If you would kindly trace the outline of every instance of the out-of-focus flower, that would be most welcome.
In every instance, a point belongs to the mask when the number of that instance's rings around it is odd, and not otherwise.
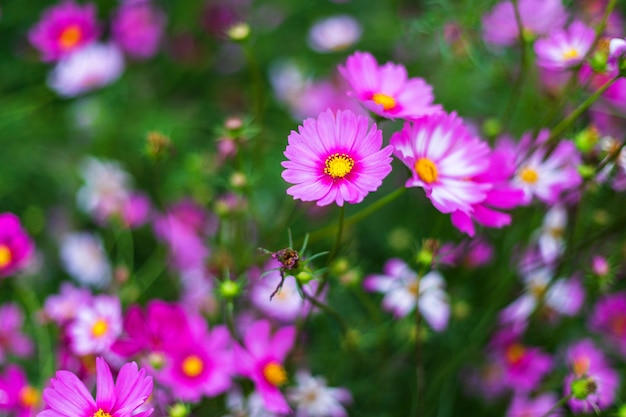
[[[547,38],[537,40],[533,46],[537,55],[537,65],[549,69],[557,70],[559,69],[570,68],[580,63],[589,51],[595,39],[595,31],[581,22],[577,21],[570,24],[569,29],[561,29],[551,32]]]
[[[0,411],[15,417],[31,417],[41,407],[41,394],[35,387],[29,384],[25,372],[18,366],[14,364],[9,364],[3,375],[0,376]]]
[[[230,413],[222,417],[240,417],[244,416],[249,417],[278,417],[279,414],[266,410],[262,397],[255,391],[249,394],[246,399],[239,389],[231,389],[226,396],[226,406]]]
[[[197,231],[187,225],[177,216],[171,213],[169,213],[157,219],[154,224],[155,231],[158,238],[166,243],[169,247],[171,263],[177,269],[182,271],[203,269],[204,265],[204,261],[209,256],[209,251],[202,238]]]
[[[22,312],[16,304],[8,303],[0,306],[0,364],[5,363],[7,356],[12,355],[20,357],[26,357],[32,354],[33,350],[33,346],[32,342],[21,330],[24,319]]]
[[[151,206],[150,199],[145,194],[139,193],[131,193],[122,206],[120,216],[125,226],[129,228],[136,228],[143,225],[149,220],[151,213]]]
[[[526,393],[517,393],[513,398],[506,413],[506,417],[541,417],[548,413],[556,415],[560,415],[560,409],[554,410],[552,408],[558,401],[556,394],[548,393],[539,395],[534,398],[530,398]]]
[[[432,87],[420,78],[408,78],[406,67],[389,62],[380,67],[373,55],[366,52],[356,52],[348,58],[345,66],[339,65],[338,70],[350,85],[352,89],[349,93],[359,100],[368,110],[382,117],[391,118],[415,119],[425,115],[436,113],[442,110],[441,106],[432,104],[433,98]]]
[[[81,380],[74,374],[66,370],[57,371],[56,376],[51,379],[49,387],[44,390],[43,397],[48,409],[39,414],[40,417],[91,417],[122,416],[149,417],[154,409],[140,410],[152,393],[153,381],[150,376],[146,376],[144,369],[139,370],[135,362],[126,363],[122,366],[115,382],[108,364],[100,356],[96,360],[96,380],[97,392],[95,400]]]
[[[126,0],[121,5],[116,12],[112,22],[112,35],[116,43],[130,56],[137,59],[147,59],[155,55],[158,50],[166,22],[166,16],[161,10],[152,4],[150,0]]]
[[[404,261],[395,258],[387,261],[383,268],[383,274],[377,274],[366,277],[363,284],[366,290],[384,293],[382,304],[384,309],[392,312],[396,318],[403,317],[410,313],[416,306],[427,322],[435,331],[440,332],[446,329],[450,313],[448,297],[444,289],[445,281],[439,272],[433,270],[420,278]]]
[[[310,47],[318,52],[329,52],[340,51],[348,48],[358,41],[362,32],[362,28],[356,19],[348,15],[339,15],[317,21],[310,29],[308,39]]]
[[[589,321],[589,326],[592,331],[602,334],[611,343],[613,348],[617,349],[622,355],[626,356],[626,293],[620,292],[608,295],[598,301],[594,308]]]
[[[483,238],[478,237],[470,240],[468,239],[461,242],[457,245],[450,243],[443,244],[440,249],[436,252],[437,262],[441,264],[466,267],[471,269],[480,267],[489,264],[493,258],[493,246]]]
[[[609,367],[594,369],[581,377],[577,377],[573,374],[568,375],[564,381],[564,395],[568,396],[573,395],[568,401],[568,405],[573,412],[577,414],[583,413],[587,414],[593,411],[605,410],[614,404],[619,386],[619,374],[613,369]],[[575,383],[580,389],[575,391],[573,387]]]
[[[70,55],[60,60],[50,75],[48,81],[49,87],[63,97],[74,97],[105,86],[110,84],[121,76],[125,66],[123,55],[119,48],[113,44],[104,44],[94,43],[78,50]]]
[[[287,398],[295,407],[297,417],[346,417],[347,413],[344,406],[352,401],[352,397],[349,391],[344,388],[329,388],[324,378],[311,376],[310,372],[301,370],[297,372],[295,378],[298,385],[289,389],[287,393]]]
[[[29,39],[32,45],[41,52],[43,61],[54,61],[67,56],[91,43],[96,40],[99,34],[99,30],[96,19],[96,8],[92,3],[81,5],[69,0],[64,1],[45,10],[40,20],[29,32]]]
[[[406,181],[405,187],[421,187],[436,208],[443,213],[458,211],[472,214],[472,205],[484,201],[492,184],[471,181],[472,178],[485,172],[489,166],[489,146],[471,134],[463,124],[461,119],[454,114],[442,113],[424,117],[412,123],[406,123],[401,132],[394,133],[389,142],[394,148],[394,155],[404,163],[411,171],[411,178]]]
[[[608,275],[611,271],[610,266],[606,258],[601,256],[596,255],[592,257],[592,262],[591,269],[593,273],[599,276],[603,277]]]
[[[296,333],[295,327],[291,326],[279,328],[272,337],[270,333],[270,323],[264,319],[250,324],[244,337],[245,348],[234,344],[234,355],[235,367],[240,374],[252,380],[256,390],[261,396],[268,411],[283,414],[289,413],[290,409],[279,387],[287,382],[287,374],[282,364],[294,344]]]
[[[79,284],[92,286],[98,288],[106,287],[111,282],[111,267],[105,252],[102,241],[98,236],[87,232],[79,232],[65,235],[61,240],[60,254],[63,265],[68,274],[74,278]]]
[[[549,265],[556,261],[558,257],[562,254],[565,248],[565,242],[564,237],[567,224],[567,210],[563,205],[557,204],[549,209],[544,219],[538,235],[537,240],[539,251],[545,263]]]
[[[518,8],[525,36],[539,36],[564,26],[568,17],[567,13],[560,0],[519,0]],[[489,43],[502,46],[511,45],[516,41],[519,35],[519,30],[512,1],[504,1],[497,4],[490,13],[483,16],[482,21],[484,40]]]
[[[77,312],[74,321],[68,326],[68,333],[71,338],[71,348],[74,353],[78,355],[99,354],[107,352],[115,341],[122,331],[122,319],[120,301],[117,297],[104,295],[100,295],[93,298],[93,302],[90,305],[81,307]]]
[[[44,311],[47,317],[53,320],[59,326],[63,326],[74,319],[78,310],[82,307],[89,304],[92,299],[92,294],[88,289],[82,288],[77,288],[68,282],[64,282],[61,286],[60,293],[56,295],[51,295],[47,297],[44,306]]]
[[[6,277],[13,274],[26,267],[32,256],[34,251],[34,244],[23,228],[18,217],[11,213],[0,213],[0,278]]]
[[[608,367],[608,363],[603,352],[597,348],[591,339],[583,339],[572,344],[567,348],[566,355],[566,360],[567,364],[571,369],[576,377],[582,377],[588,374]]]
[[[130,195],[130,177],[128,173],[123,170],[118,162],[100,159],[92,157],[88,157],[81,165],[80,170],[80,174],[84,181],[84,185],[79,190],[77,196],[77,201],[78,207],[86,213],[92,215],[97,221],[102,222],[121,212]]]
[[[304,201],[315,201],[319,207],[334,203],[342,207],[345,202],[354,204],[362,201],[368,193],[376,190],[391,170],[391,160],[392,146],[382,147],[382,132],[374,125],[368,130],[368,120],[349,111],[338,111],[336,115],[329,110],[319,115],[318,119],[306,119],[299,128],[298,132],[292,131],[288,138],[289,142],[284,154],[289,160],[281,163],[285,169],[282,174],[283,179],[295,185],[287,189],[287,194]]]

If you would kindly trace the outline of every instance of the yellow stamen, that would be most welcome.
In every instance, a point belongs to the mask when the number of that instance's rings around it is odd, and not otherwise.
[[[410,293],[415,296],[417,296],[419,293],[419,282],[418,280],[414,280],[409,284],[407,288]]]
[[[103,319],[98,319],[94,324],[92,327],[92,335],[97,338],[98,338],[106,334],[108,330],[108,323]]]
[[[12,255],[11,251],[8,246],[0,244],[0,268],[3,268],[9,265],[12,260]]]
[[[203,370],[204,366],[203,362],[198,356],[194,355],[190,355],[185,358],[182,364],[182,370],[185,375],[189,377],[195,377],[201,374]]]
[[[80,26],[75,24],[69,26],[62,31],[59,37],[59,43],[61,48],[65,50],[70,49],[74,47],[79,43],[82,38],[82,32]]]
[[[285,370],[279,363],[275,362],[268,362],[263,369],[263,374],[267,382],[276,387],[280,386],[284,384],[288,381],[287,375]]]
[[[30,386],[25,386],[20,390],[19,395],[19,401],[22,406],[27,408],[31,408],[35,406],[39,403],[40,398],[40,394],[38,390]]]
[[[349,174],[352,170],[354,166],[355,162],[352,158],[345,154],[340,154],[336,153],[331,155],[326,159],[325,164],[324,173],[330,176],[334,179],[338,179],[343,178]]]
[[[580,55],[578,51],[574,48],[571,48],[563,52],[563,59],[567,60],[572,59],[578,58]]]
[[[584,356],[574,359],[573,368],[574,371],[577,376],[581,376],[585,375],[588,371],[590,367],[590,361],[588,357]]]
[[[422,181],[428,184],[430,184],[437,181],[438,177],[438,171],[434,162],[427,158],[419,158],[415,164],[415,169],[417,174]]]
[[[100,409],[95,413],[94,413],[93,417],[112,417],[111,414],[108,413],[103,411],[104,410]]]
[[[372,99],[376,104],[381,105],[382,105],[384,110],[387,111],[392,109],[396,107],[396,103],[394,98],[388,95],[381,93],[377,93],[373,94]]]
[[[529,184],[535,184],[538,180],[539,176],[536,170],[532,168],[528,167],[524,167],[520,172],[519,176],[522,181]]]
[[[510,363],[514,364],[520,361],[524,356],[526,350],[524,346],[518,343],[516,343],[509,346],[506,350],[506,358]]]

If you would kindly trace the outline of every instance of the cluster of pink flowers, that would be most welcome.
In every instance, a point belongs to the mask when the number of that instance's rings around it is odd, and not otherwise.
[[[31,29],[29,33],[30,44],[40,52],[43,62],[58,62],[49,77],[49,86],[60,95],[66,97],[73,97],[107,85],[119,78],[124,70],[124,53],[135,59],[143,59],[150,58],[157,52],[166,22],[164,14],[149,0],[124,0],[114,14],[111,25],[113,42],[101,43],[97,41],[104,29],[97,21],[95,4],[79,4],[71,0],[63,0],[61,3],[50,7],[44,11],[39,21]]]

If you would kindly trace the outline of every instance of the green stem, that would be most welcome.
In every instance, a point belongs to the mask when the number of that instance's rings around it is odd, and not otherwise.
[[[345,206],[340,206],[339,217],[337,229],[337,233],[334,245],[332,250],[329,256],[327,262],[329,266],[337,255],[340,247],[343,233],[345,217]]]
[[[415,315],[416,337],[415,355],[416,361],[416,417],[421,417],[424,412],[423,404],[425,376],[421,338],[422,317],[416,304]],[[418,279],[418,289],[419,287],[419,277]]]
[[[557,410],[559,408],[567,403],[573,396],[573,393],[562,398],[549,410],[540,417],[547,417]]]
[[[54,362],[54,357],[53,346],[50,334],[47,327],[37,322],[36,315],[41,308],[41,305],[38,300],[36,295],[32,289],[32,287],[13,281],[15,290],[22,301],[27,314],[31,322],[37,346],[40,375],[40,381],[39,386],[42,387],[46,386],[49,378],[53,375],[55,367]]]
[[[225,317],[225,321],[231,337],[241,345],[243,345],[242,341],[237,332],[235,327],[234,320],[234,303],[231,301],[227,301],[224,307]]]
[[[328,305],[320,301],[316,298],[307,293],[300,283],[301,282],[297,281],[300,288],[306,300],[308,300],[312,304],[332,316],[337,323],[340,327],[343,335],[346,336],[348,329],[348,325],[338,312]]]

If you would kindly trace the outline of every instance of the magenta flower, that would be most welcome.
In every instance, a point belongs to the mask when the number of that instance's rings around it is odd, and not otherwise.
[[[270,332],[270,325],[268,321],[262,320],[253,323],[247,329],[244,338],[245,349],[238,345],[234,345],[234,353],[235,367],[240,374],[251,379],[254,383],[256,390],[261,396],[268,411],[283,414],[289,413],[290,409],[279,387],[287,382],[287,375],[283,365],[284,360],[294,343],[296,335],[296,330],[294,326],[282,327],[271,337]]]
[[[566,353],[566,360],[568,365],[571,369],[576,377],[582,377],[588,374],[608,367],[608,363],[603,352],[595,346],[594,342],[590,339],[583,339],[569,346]]]
[[[14,355],[20,357],[28,357],[33,352],[33,345],[31,339],[24,335],[21,330],[24,319],[22,312],[16,304],[8,303],[0,306],[0,364],[3,364],[9,355]]]
[[[96,379],[97,391],[95,400],[81,380],[71,372],[62,370],[56,372],[56,377],[51,379],[49,387],[44,390],[43,397],[48,408],[39,413],[36,417],[146,417],[152,415],[153,409],[142,410],[144,404],[151,394],[153,387],[153,382],[151,376],[146,376],[144,369],[139,370],[135,362],[127,363],[122,366],[115,383],[109,365],[99,356],[96,360]]]
[[[615,346],[620,353],[626,357],[626,293],[622,292],[608,295],[598,301],[591,315],[589,326],[592,330],[605,336],[609,342]]]
[[[533,46],[537,55],[537,65],[549,69],[555,70],[569,68],[578,64],[582,61],[591,47],[595,38],[595,31],[581,22],[577,21],[571,24],[567,29],[561,29],[551,32],[547,38],[537,40]]]
[[[473,181],[473,178],[482,174],[488,169],[490,149],[486,143],[471,135],[455,113],[449,114],[441,113],[430,116],[426,116],[412,123],[406,123],[401,132],[394,133],[389,141],[394,148],[394,155],[399,159],[411,170],[412,176],[405,183],[405,187],[421,187],[436,208],[443,213],[450,213],[458,210],[470,215],[473,210],[473,205],[484,201],[492,184]]]
[[[126,0],[118,9],[112,21],[112,34],[115,41],[129,56],[139,59],[146,59],[154,56],[158,49],[163,33],[166,22],[166,18],[162,11],[155,6],[148,0]]]
[[[615,401],[620,382],[619,375],[616,371],[608,367],[593,370],[587,373],[584,378],[591,382],[594,386],[594,392],[590,393],[583,399],[573,397],[568,400],[568,405],[575,414],[583,413],[587,414],[592,412],[606,409],[613,405]],[[572,392],[572,383],[578,379],[575,374],[569,374],[564,381],[564,395],[570,395]]]
[[[558,401],[557,396],[553,393],[547,393],[539,395],[534,398],[530,398],[524,393],[516,393],[513,397],[506,414],[506,417],[519,417],[523,416],[528,417],[541,417],[547,414]],[[561,415],[561,409],[551,411],[550,415]]]
[[[18,217],[11,213],[0,213],[0,278],[6,277],[13,274],[23,268],[29,261],[34,250],[34,245],[30,238],[22,227]]]
[[[5,415],[7,414],[16,417],[31,417],[36,410],[40,408],[40,393],[36,388],[29,384],[25,373],[20,367],[14,364],[9,364],[4,373],[0,378],[0,414]]]
[[[287,194],[303,201],[317,201],[317,206],[324,206],[334,202],[341,207],[345,203],[360,203],[368,193],[376,190],[391,170],[392,146],[387,146],[382,149],[382,132],[374,125],[368,130],[368,120],[349,111],[338,111],[336,116],[329,110],[319,115],[318,120],[306,119],[296,132],[292,131],[288,138],[289,142],[284,154],[289,160],[281,163],[285,169],[282,174],[283,179],[294,185],[287,189]]]
[[[99,35],[99,31],[96,19],[96,7],[92,4],[79,5],[71,0],[67,0],[45,10],[40,20],[29,32],[29,39],[32,45],[41,52],[43,61],[55,61],[95,41]]]
[[[530,35],[543,35],[555,29],[562,28],[566,23],[568,16],[566,11],[560,0],[518,0],[518,8],[521,19],[524,32]],[[519,30],[515,16],[513,5],[511,1],[504,1],[497,4],[490,13],[484,16],[482,20],[483,32],[483,37],[486,42],[496,45],[512,45],[517,39],[519,35]]]
[[[380,67],[376,60],[370,53],[357,51],[347,59],[346,66],[339,66],[338,70],[347,81],[352,89],[349,94],[358,99],[368,110],[382,117],[391,118],[415,119],[425,115],[436,113],[442,110],[441,106],[432,104],[433,98],[432,87],[420,78],[408,78],[406,67],[389,62]]]

